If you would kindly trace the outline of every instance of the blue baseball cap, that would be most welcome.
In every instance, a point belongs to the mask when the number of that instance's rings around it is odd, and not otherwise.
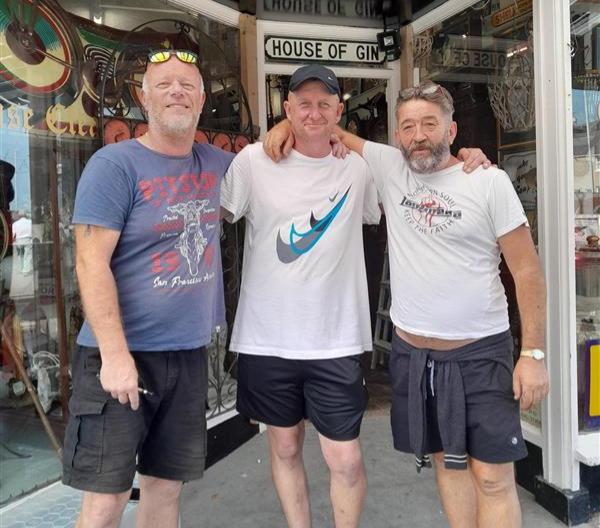
[[[311,80],[317,80],[323,83],[329,93],[336,94],[341,98],[341,92],[337,78],[334,72],[330,68],[315,64],[299,67],[292,75],[289,84],[289,90],[293,92],[297,90],[304,82]]]

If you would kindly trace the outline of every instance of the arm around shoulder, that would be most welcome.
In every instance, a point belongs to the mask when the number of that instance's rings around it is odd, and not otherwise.
[[[363,157],[363,150],[366,140],[347,131],[343,129],[339,126],[336,126],[334,132],[339,138],[342,143],[351,150]]]

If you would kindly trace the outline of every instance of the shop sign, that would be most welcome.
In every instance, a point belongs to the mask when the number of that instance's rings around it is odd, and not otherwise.
[[[33,110],[27,106],[12,104],[5,105],[0,103],[0,128],[28,133],[34,129],[38,131],[45,130],[57,136],[64,134],[75,136],[94,138],[97,136],[97,132],[96,119],[78,112],[68,115],[68,108],[60,104],[51,105],[47,108],[44,120],[34,127],[30,120],[35,116]]]
[[[491,27],[497,28],[519,17],[532,11],[532,4],[533,0],[511,0],[510,4],[503,8],[491,14]]]
[[[320,15],[343,17],[349,16],[368,17],[379,17],[376,7],[377,2],[374,0],[263,0],[262,4],[264,12],[270,12],[296,14]]]
[[[265,39],[265,53],[267,58],[271,60],[335,62],[380,64],[384,62],[385,56],[378,48],[378,44],[374,42],[339,41],[295,38],[287,37],[270,36]]]
[[[436,50],[432,54],[432,63],[436,65],[451,68],[466,68],[487,69],[494,70],[498,68],[503,68],[506,63],[507,57],[504,52],[493,51],[489,50],[445,48]]]
[[[257,3],[257,17],[282,21],[301,21],[312,22],[317,21],[321,24],[360,25],[367,25],[380,27],[382,19],[381,8],[377,8],[378,0],[262,0]]]

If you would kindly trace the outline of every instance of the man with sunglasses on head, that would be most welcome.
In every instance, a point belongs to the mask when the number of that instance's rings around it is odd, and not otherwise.
[[[457,133],[452,97],[443,87],[429,81],[401,92],[396,105],[397,128],[395,137],[398,148],[366,141],[338,128],[337,134],[344,144],[365,158],[374,177],[387,219],[392,301],[390,315],[395,326],[389,364],[393,393],[391,418],[395,449],[415,454],[418,471],[433,459],[440,495],[452,528],[520,527],[521,517],[512,463],[527,454],[521,430],[519,408],[528,409],[542,400],[548,392],[548,378],[544,363],[545,283],[524,212],[507,174],[497,168],[465,174],[462,163],[449,152]],[[502,254],[514,278],[522,326],[521,355],[513,370],[513,344],[508,322],[507,303],[498,268]],[[289,124],[283,124],[267,145],[271,156],[280,157],[280,147],[288,138]]]
[[[140,495],[137,526],[166,528],[178,526],[181,483],[202,477],[206,453],[207,360],[204,346],[210,342],[213,329],[225,319],[219,237],[219,187],[233,155],[206,144],[194,144],[194,136],[205,98],[197,55],[187,50],[161,50],[150,54],[143,80],[142,101],[148,117],[148,132],[141,137],[106,146],[95,153],[87,164],[78,185],[73,219],[76,239],[76,268],[86,319],[77,339],[78,347],[73,357],[73,390],[63,452],[63,483],[84,491],[82,507],[77,527],[118,527],[138,469]]]

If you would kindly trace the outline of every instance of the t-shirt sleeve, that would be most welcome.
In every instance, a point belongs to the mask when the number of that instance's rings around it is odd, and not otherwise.
[[[364,167],[366,172],[365,177],[366,177],[364,198],[363,215],[363,224],[379,224],[381,216],[381,210],[378,202],[380,202],[377,189],[371,172],[368,166]]]
[[[497,239],[524,224],[528,225],[527,218],[521,203],[509,177],[504,171],[499,170],[492,178],[489,197],[489,203],[490,213],[496,237]]]
[[[250,153],[251,148],[244,148],[232,161],[226,173],[221,186],[221,207],[233,214],[232,223],[243,217],[248,213],[252,187],[252,181]]]
[[[223,150],[220,159],[222,170],[221,175],[225,176],[224,175],[230,166],[232,162],[235,157],[235,154],[230,152],[224,151]]]
[[[134,191],[133,184],[123,168],[111,160],[101,155],[95,155],[87,162],[77,187],[72,224],[88,224],[121,231],[125,224],[133,203]]]
[[[401,151],[391,146],[375,142],[367,141],[363,148],[363,156],[369,167],[376,186],[379,193],[383,195],[385,191],[386,182],[390,174],[394,174],[401,170],[405,162]]]

